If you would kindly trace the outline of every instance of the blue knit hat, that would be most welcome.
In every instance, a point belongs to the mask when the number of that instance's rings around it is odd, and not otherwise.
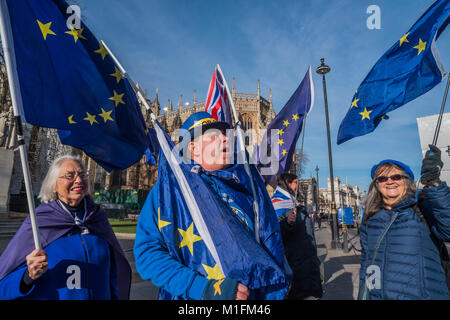
[[[392,163],[402,168],[405,172],[411,179],[413,182],[414,180],[414,175],[410,167],[403,163],[395,160],[390,159],[386,159],[373,166],[371,170],[371,177],[373,180],[375,172],[378,167],[379,166],[386,163]]]

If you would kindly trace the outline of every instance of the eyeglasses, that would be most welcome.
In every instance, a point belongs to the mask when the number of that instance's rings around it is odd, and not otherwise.
[[[396,175],[388,176],[378,176],[376,179],[376,180],[378,183],[382,183],[387,182],[390,178],[393,181],[399,181],[406,177],[400,174],[394,174]]]
[[[68,180],[68,181],[72,181],[76,180],[77,177],[79,177],[84,180],[88,178],[88,172],[67,172],[62,176],[61,176],[57,178],[62,178]]]

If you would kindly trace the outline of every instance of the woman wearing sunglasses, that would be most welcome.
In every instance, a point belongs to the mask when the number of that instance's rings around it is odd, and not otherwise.
[[[395,160],[383,160],[372,168],[371,173],[372,180],[365,203],[365,213],[360,232],[360,239],[362,248],[359,290],[358,298],[374,300],[387,299],[449,299],[449,293],[446,281],[445,266],[441,262],[441,257],[447,253],[444,242],[450,241],[450,189],[445,182],[440,182],[439,175],[443,164],[440,157],[440,150],[431,145],[423,161],[420,180],[424,186],[420,192],[416,192],[413,173],[407,165]]]

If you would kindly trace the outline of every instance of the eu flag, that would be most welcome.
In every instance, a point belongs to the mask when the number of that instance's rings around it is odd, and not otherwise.
[[[77,29],[68,22],[71,15],[67,13],[67,3],[62,0],[5,0],[3,4],[3,14],[7,28],[12,40],[8,44],[11,49],[12,64],[16,73],[19,98],[18,104],[25,121],[34,125],[59,129],[61,142],[81,149],[107,170],[126,168],[140,160],[149,143],[146,126],[136,97],[129,83],[121,74],[106,50],[85,25],[81,21]]]
[[[170,254],[185,265],[193,269],[207,278],[219,280],[228,277],[237,280],[248,287],[254,299],[283,299],[289,283],[283,270],[283,249],[279,232],[279,225],[263,182],[258,176],[255,167],[251,167],[254,175],[260,201],[260,234],[261,244],[257,243],[251,229],[238,214],[239,208],[233,206],[234,203],[243,203],[238,197],[240,193],[232,190],[244,190],[250,182],[242,164],[237,164],[226,170],[217,170],[211,173],[204,170],[197,164],[189,161],[179,161],[181,157],[179,150],[155,120],[155,127],[161,147],[158,166],[158,182],[160,207],[158,217],[158,226]],[[218,175],[227,182],[220,185],[220,194],[208,184]],[[175,299],[164,290],[159,293],[161,299]],[[250,202],[246,208],[247,213],[253,217]],[[230,196],[234,201],[224,200],[224,195]]]
[[[339,128],[337,143],[340,144],[354,137],[364,135],[373,131],[383,119],[387,119],[387,113],[398,108],[428,91],[442,81],[445,75],[445,71],[440,61],[435,43],[450,21],[450,0],[437,0],[404,35],[379,59],[359,87],[354,95],[349,109]]]
[[[277,183],[277,177],[281,174],[288,171],[290,168],[297,141],[302,129],[304,118],[310,111],[314,102],[314,87],[311,74],[311,67],[309,67],[307,72],[302,81],[287,103],[269,125],[259,148],[258,168],[265,182],[275,187]],[[276,141],[271,140],[276,137]],[[267,151],[264,150],[267,145]]]

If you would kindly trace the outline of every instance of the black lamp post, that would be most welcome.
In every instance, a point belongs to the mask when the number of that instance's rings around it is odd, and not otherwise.
[[[339,246],[338,221],[337,217],[334,187],[333,165],[332,160],[332,155],[330,135],[330,130],[329,119],[327,98],[326,83],[325,75],[332,69],[330,67],[324,64],[324,58],[321,58],[321,65],[316,69],[316,73],[322,75],[323,86],[324,100],[326,120],[327,136],[328,144],[329,166],[330,170],[331,192],[331,229],[332,233],[331,246],[332,249],[337,249]]]
[[[316,205],[316,216],[319,221],[320,218],[320,214],[319,207],[320,201],[319,184],[319,180],[318,175],[319,169],[317,165],[316,166],[315,170],[316,172],[316,179],[317,191],[317,195],[316,200],[317,198]]]

